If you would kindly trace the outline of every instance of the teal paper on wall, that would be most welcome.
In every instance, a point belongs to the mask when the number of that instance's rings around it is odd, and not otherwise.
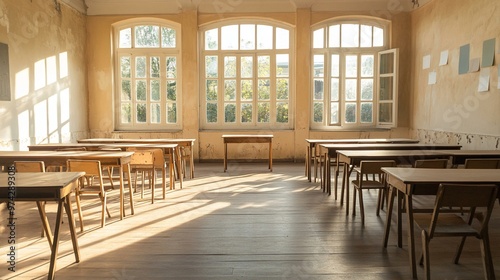
[[[469,69],[469,62],[470,50],[470,46],[471,45],[467,44],[460,47],[459,60],[459,74],[463,74],[468,73]]]
[[[482,58],[481,67],[489,67],[493,66],[494,61],[495,47],[495,43],[496,39],[495,38],[484,41],[483,43]]]
[[[3,43],[0,43],[0,101],[10,101],[11,99],[10,85],[9,64],[9,60],[8,45]]]

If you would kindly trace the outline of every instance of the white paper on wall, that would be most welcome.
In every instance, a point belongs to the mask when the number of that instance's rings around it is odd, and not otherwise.
[[[490,69],[491,68],[482,68],[480,72],[479,82],[478,89],[479,92],[484,92],[489,91]]]
[[[442,51],[440,55],[440,59],[439,66],[447,65],[448,63],[448,61],[449,51],[447,50],[443,51]]]
[[[431,56],[429,55],[427,55],[423,57],[423,69],[427,69],[431,67],[430,66]]]

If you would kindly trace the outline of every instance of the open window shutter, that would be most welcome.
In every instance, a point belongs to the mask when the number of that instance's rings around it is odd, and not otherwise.
[[[377,127],[384,128],[391,128],[397,126],[397,113],[398,81],[398,71],[399,53],[398,49],[391,49],[389,50],[378,52],[378,58],[379,64],[378,73],[377,99],[378,97],[377,120]]]

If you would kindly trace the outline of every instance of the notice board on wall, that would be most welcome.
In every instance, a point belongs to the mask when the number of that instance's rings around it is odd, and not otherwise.
[[[0,43],[0,101],[10,101],[11,99],[10,85],[9,64],[9,60],[8,45],[3,43]]]

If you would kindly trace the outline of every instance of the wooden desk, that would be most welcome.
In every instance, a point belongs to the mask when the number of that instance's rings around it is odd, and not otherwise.
[[[402,144],[407,143],[417,143],[420,141],[415,139],[399,138],[376,138],[372,139],[304,139],[307,143],[306,152],[306,176],[308,177],[308,181],[311,182],[311,166],[310,164],[313,157],[313,152],[316,152],[318,154],[316,150],[316,146],[320,144],[358,144],[381,143],[398,143]]]
[[[84,148],[89,151],[97,151],[102,144],[92,143],[45,143],[41,144],[31,145],[27,147],[31,151],[54,151],[62,149],[80,148]]]
[[[64,208],[68,217],[71,237],[76,262],[80,262],[80,257],[70,197],[70,193],[76,188],[78,179],[85,174],[81,172],[17,173],[14,172],[13,166],[9,166],[8,173],[0,173],[0,200],[15,208],[15,202],[20,201],[35,201],[38,208],[42,224],[51,248],[51,252],[48,279],[54,279],[56,268],[56,264],[60,234],[60,227],[62,220]],[[45,209],[42,204],[43,201],[55,201],[58,203],[54,234],[53,235],[46,215]],[[9,221],[15,222],[16,216],[15,209],[9,212]],[[9,186],[9,177],[14,178],[15,185]],[[16,194],[11,193],[12,191]]]
[[[374,144],[319,144],[320,151],[325,157],[325,162],[323,175],[323,179],[321,183],[323,190],[327,190],[330,195],[331,193],[330,157],[337,157],[337,151],[342,150],[458,150],[462,147],[460,145],[446,144],[432,144],[410,143],[405,144],[403,143],[396,143],[392,144],[388,143],[376,143]],[[336,170],[335,177],[335,200],[337,197],[338,173]],[[344,173],[347,169],[344,165]],[[337,164],[337,170],[340,165]]]
[[[269,163],[268,168],[272,173],[272,143],[273,135],[222,135],[223,140],[224,144],[224,173],[227,169],[227,144],[230,143],[269,143]]]
[[[339,164],[344,164],[345,169],[344,170],[341,195],[341,205],[343,204],[344,192],[345,189],[346,211],[346,215],[348,215],[349,209],[349,190],[350,176],[354,167],[359,166],[361,161],[366,160],[394,160],[399,165],[408,165],[413,166],[416,160],[427,159],[445,159],[449,157],[446,151],[426,150],[361,150],[363,151],[355,150],[342,150],[337,151]],[[353,166],[350,169],[349,166]]]
[[[487,184],[495,184],[500,185],[500,172],[496,169],[437,169],[415,168],[381,168],[388,175],[387,181],[390,186],[390,190],[385,231],[383,247],[387,247],[394,201],[394,191],[398,192],[398,246],[402,247],[401,232],[402,212],[401,207],[403,196],[406,204],[406,210],[408,221],[407,227],[409,254],[412,277],[417,279],[414,237],[414,230],[412,196],[416,194],[432,195],[437,193],[438,184],[445,183]]]
[[[176,144],[183,149],[188,149],[190,153],[190,178],[194,178],[194,143],[196,139],[178,139],[172,138],[144,139],[140,139],[122,138],[124,139],[116,138],[92,138],[90,139],[84,139],[76,140],[80,143],[92,143],[103,144],[126,143],[153,144]],[[179,171],[180,163],[178,163],[177,166],[178,170],[178,174],[183,173]]]
[[[68,159],[99,160],[103,166],[107,166],[118,167],[120,171],[120,219],[123,219],[125,214],[124,203],[124,184],[123,173],[129,170],[129,165],[133,152],[121,152],[99,151],[63,151],[59,152],[49,151],[0,151],[0,166],[8,166],[12,165],[14,161],[44,161],[45,165],[54,165],[65,166]],[[133,197],[130,172],[127,172],[128,176],[131,213],[133,216],[134,212]]]
[[[451,157],[451,159],[453,166],[457,166],[461,164],[464,164],[466,159],[473,158],[500,158],[500,150],[456,150],[454,151],[450,151],[449,154]]]
[[[167,144],[155,143],[151,144],[129,143],[118,143],[112,144],[101,145],[100,148],[118,148],[124,150],[128,148],[145,149],[162,149],[164,152],[164,154],[168,154],[169,162],[169,168],[170,190],[175,189],[174,168],[174,162],[181,162],[180,161],[180,152],[177,144]],[[163,167],[162,170],[162,179],[163,195],[163,199],[167,198],[166,197],[166,181],[165,177],[166,171]],[[181,172],[179,178],[180,184],[181,190],[182,188],[183,177]],[[174,161],[174,154],[177,159]]]

